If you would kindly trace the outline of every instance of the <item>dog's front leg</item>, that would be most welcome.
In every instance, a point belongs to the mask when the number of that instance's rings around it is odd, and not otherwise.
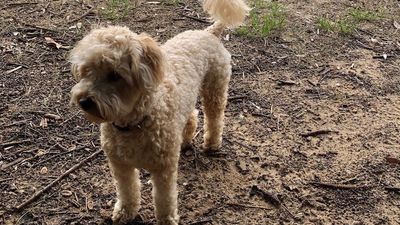
[[[114,224],[124,224],[132,220],[137,216],[140,205],[140,188],[139,171],[133,167],[122,164],[117,161],[110,160],[110,165],[113,175],[117,192],[117,201],[114,207],[112,218]]]
[[[166,170],[153,173],[152,174],[153,192],[153,196],[155,204],[155,211],[157,219],[157,225],[178,225],[179,218],[177,212],[177,164],[173,171],[166,171]]]

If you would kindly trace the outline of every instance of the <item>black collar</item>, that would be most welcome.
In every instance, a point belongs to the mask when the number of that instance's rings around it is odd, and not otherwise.
[[[134,129],[142,129],[143,125],[143,124],[148,117],[149,116],[145,116],[140,120],[139,120],[136,122],[129,123],[127,126],[122,127],[117,125],[113,122],[112,125],[118,130],[122,132],[126,132]]]

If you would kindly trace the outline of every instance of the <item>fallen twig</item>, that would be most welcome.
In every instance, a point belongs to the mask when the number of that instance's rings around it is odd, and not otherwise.
[[[271,209],[266,207],[254,205],[245,204],[233,203],[227,203],[227,205],[232,206],[236,206],[246,208],[254,208],[267,210],[271,210]]]
[[[189,225],[197,225],[207,223],[212,221],[212,218],[205,218],[203,219],[189,223]]]
[[[44,116],[45,118],[57,120],[61,120],[63,118],[61,116],[49,113],[46,113]]]
[[[387,58],[396,57],[394,55],[390,55],[385,54],[381,55],[376,55],[371,58],[376,59],[385,59],[386,61]]]
[[[393,164],[399,164],[400,166],[400,159],[399,159],[392,157],[388,156],[384,159],[386,159],[386,162]]]
[[[385,190],[393,192],[397,192],[395,193],[400,194],[400,187],[385,187]]]
[[[22,24],[24,26],[33,28],[41,30],[46,30],[46,31],[58,33],[59,31],[52,29],[39,26],[31,24],[26,23],[19,20],[15,17],[12,17],[15,22],[18,23]]]
[[[16,6],[27,5],[38,4],[38,2],[18,2],[16,3],[7,3],[7,6]]]
[[[288,80],[278,80],[277,83],[277,85],[282,86],[287,85],[291,86],[296,84],[296,82]]]
[[[95,152],[91,155],[72,167],[66,171],[56,179],[49,184],[44,188],[35,194],[27,200],[22,203],[14,208],[14,210],[19,211],[29,204],[31,203],[39,197],[45,192],[53,186],[59,181],[68,175],[75,170],[82,166],[82,165],[96,156],[103,151],[101,149]]]
[[[200,130],[196,132],[197,133],[193,136],[192,140],[195,140],[198,135],[203,131],[203,128],[200,129]]]
[[[182,14],[182,16],[196,21],[207,24],[211,24],[211,22],[206,20],[195,17],[194,17],[187,15]]]
[[[2,179],[1,178],[0,183],[7,181],[15,179],[13,178],[4,178],[6,179]]]
[[[73,115],[67,119],[60,123],[60,125],[64,125],[62,124],[66,123],[75,117],[82,112],[79,111],[77,112]]]
[[[224,139],[231,144],[235,143],[240,146],[247,149],[252,151],[255,152],[256,150],[256,149],[247,145],[236,140],[232,140],[234,141],[228,139]]]
[[[320,135],[328,134],[333,133],[339,133],[338,131],[330,130],[316,130],[318,131],[313,131],[305,133],[300,134],[300,136],[305,137],[311,137],[309,136],[314,137]]]
[[[3,165],[0,167],[0,171],[5,170],[5,169],[21,162],[25,159],[23,158],[19,158],[7,164]]]
[[[232,96],[228,97],[228,101],[238,100],[247,98],[247,96],[245,95],[241,95],[237,96]]]
[[[93,7],[91,8],[83,14],[80,16],[76,18],[69,21],[67,22],[69,23],[73,23],[85,17],[91,13],[92,13],[94,8]]]
[[[292,218],[297,219],[289,210],[279,199],[276,195],[276,194],[265,191],[259,188],[255,185],[253,185],[250,191],[250,196],[258,195],[264,199],[264,201],[268,202],[277,208],[281,208],[282,207]]]
[[[337,184],[327,183],[314,181],[313,182],[309,182],[309,184],[310,184],[321,187],[333,189],[351,190],[356,189],[366,189],[375,187],[376,186],[368,185],[355,185]]]
[[[24,64],[12,62],[10,62],[5,64],[7,65],[22,66],[24,68],[29,69],[30,67]]]
[[[5,128],[13,126],[17,126],[25,123],[29,121],[30,120],[20,120],[22,121],[17,121],[7,125],[2,126]]]
[[[48,158],[40,161],[32,165],[32,167],[35,167],[45,162],[49,161],[54,158],[58,157],[58,156],[70,153],[74,151],[77,151],[85,148],[84,146],[77,148],[69,150],[64,147],[63,146],[58,144],[58,146],[64,150],[64,152],[59,153]]]
[[[23,66],[19,66],[15,68],[7,71],[6,70],[5,74],[10,74],[22,68],[23,68]]]
[[[257,117],[265,117],[269,118],[272,116],[270,115],[269,115],[261,113],[253,113],[250,115]]]
[[[26,140],[17,141],[13,141],[9,142],[1,143],[0,146],[4,148],[11,146],[17,145],[30,142],[32,141],[30,139],[26,139]]]

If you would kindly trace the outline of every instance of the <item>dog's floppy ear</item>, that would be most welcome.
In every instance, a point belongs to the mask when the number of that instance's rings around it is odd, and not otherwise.
[[[143,87],[147,88],[154,87],[158,86],[162,81],[164,77],[164,59],[162,51],[160,47],[156,41],[146,34],[142,34],[138,35],[138,39],[141,45],[142,53],[139,60],[140,60],[139,64],[138,73],[140,73],[135,76],[139,76],[138,78],[142,83]]]

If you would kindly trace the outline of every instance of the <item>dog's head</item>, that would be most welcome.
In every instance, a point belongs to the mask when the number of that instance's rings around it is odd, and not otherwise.
[[[71,71],[78,83],[71,89],[71,103],[80,107],[90,121],[99,123],[107,121],[114,122],[128,116],[136,107],[140,107],[140,100],[148,95],[157,88],[162,81],[164,76],[163,54],[157,43],[151,38],[145,34],[138,35],[123,27],[112,26],[93,30],[78,43],[71,52],[70,57],[71,67]]]

